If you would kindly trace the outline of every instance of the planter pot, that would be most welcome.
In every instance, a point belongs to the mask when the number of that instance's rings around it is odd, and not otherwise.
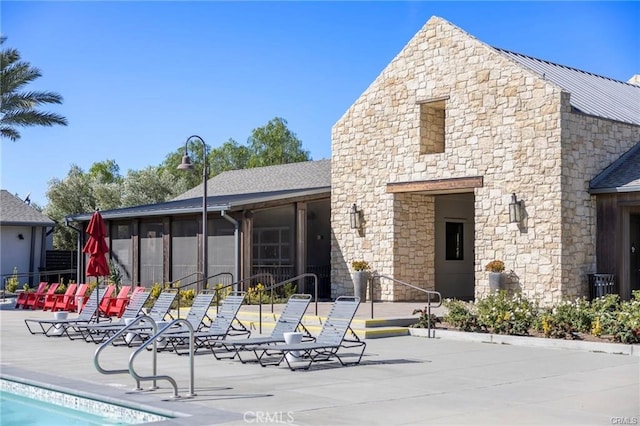
[[[490,292],[493,293],[497,292],[506,288],[505,284],[506,278],[505,273],[491,272],[489,274],[489,284]]]
[[[367,290],[367,284],[370,276],[368,271],[357,271],[352,273],[352,279],[354,290],[354,296],[359,297],[361,302],[363,302],[366,300]]]

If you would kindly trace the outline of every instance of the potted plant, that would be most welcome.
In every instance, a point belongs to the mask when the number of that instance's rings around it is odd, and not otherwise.
[[[352,267],[354,272],[352,274],[352,279],[354,290],[354,296],[359,297],[361,301],[365,301],[366,299],[367,283],[369,279],[369,272],[371,268],[368,262],[363,260],[357,260],[352,262]]]
[[[489,284],[490,292],[496,292],[500,290],[505,288],[505,278],[506,278],[504,274],[505,266],[504,262],[500,260],[493,260],[485,266],[485,271],[489,271]]]

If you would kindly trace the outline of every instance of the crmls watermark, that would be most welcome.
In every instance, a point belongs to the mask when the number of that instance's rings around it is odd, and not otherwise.
[[[260,411],[248,411],[243,414],[243,419],[246,423],[267,424],[278,424],[276,423],[285,424],[289,424],[294,422],[293,412],[289,411],[285,412],[281,411],[276,412]]]
[[[638,425],[639,421],[638,417],[611,417],[610,422],[614,425]]]

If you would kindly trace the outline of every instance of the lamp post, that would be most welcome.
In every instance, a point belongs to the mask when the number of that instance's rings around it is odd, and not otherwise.
[[[196,135],[193,135],[186,139],[184,153],[181,164],[177,168],[180,170],[193,170],[194,166],[191,162],[188,152],[188,142],[193,139],[201,142],[203,146],[203,172],[202,179],[203,185],[202,208],[202,233],[203,237],[202,250],[202,279],[203,285],[202,289],[197,289],[200,291],[205,288],[208,275],[208,244],[207,221],[207,186],[208,176],[207,153],[207,149],[206,144],[202,138]]]

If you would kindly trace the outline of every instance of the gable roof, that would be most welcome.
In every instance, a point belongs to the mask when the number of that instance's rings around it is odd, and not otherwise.
[[[242,194],[327,187],[331,187],[331,159],[324,160],[311,161],[228,171],[219,174],[208,180],[207,193],[212,196],[221,195]],[[202,197],[203,184],[201,184],[173,199],[180,200]]]
[[[573,68],[498,48],[494,48],[499,52],[547,79],[571,94],[570,99],[571,106],[582,113],[636,125],[640,125],[640,86],[634,85]]]
[[[640,142],[624,154],[591,181],[590,186],[590,194],[624,192],[640,192]]]
[[[13,195],[6,190],[0,190],[0,225],[17,226],[52,226],[56,223],[46,216],[19,198]]]

